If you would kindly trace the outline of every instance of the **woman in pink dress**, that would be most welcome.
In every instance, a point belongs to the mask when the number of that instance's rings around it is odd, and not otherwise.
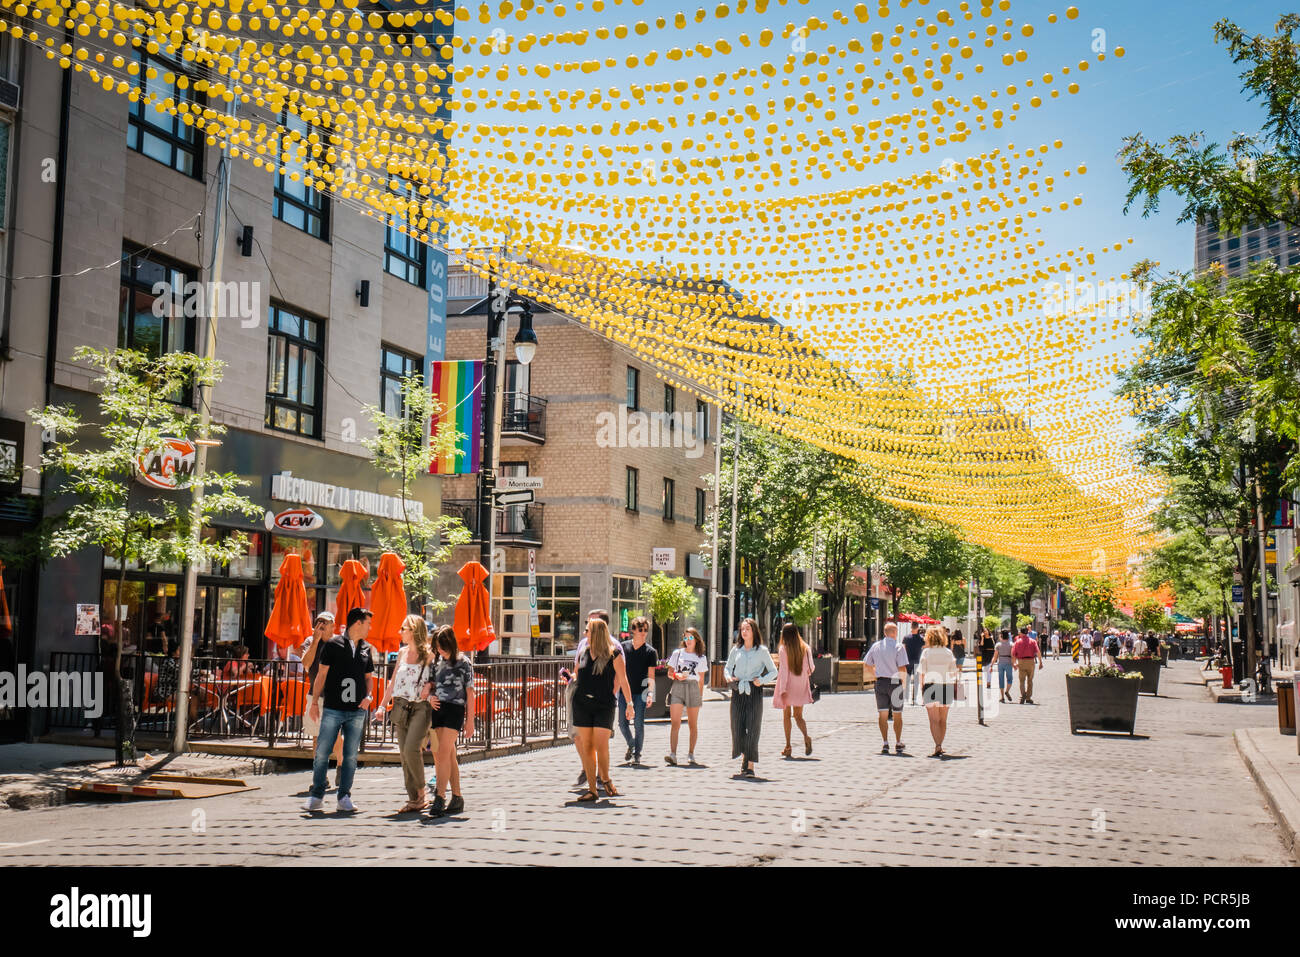
[[[802,639],[796,626],[787,622],[782,628],[779,645],[778,671],[773,698],[774,708],[783,709],[783,722],[786,744],[781,756],[791,758],[791,718],[797,724],[804,738],[806,756],[812,754],[812,741],[808,733],[803,714],[803,707],[812,703],[811,677],[813,670],[813,657],[811,649]]]

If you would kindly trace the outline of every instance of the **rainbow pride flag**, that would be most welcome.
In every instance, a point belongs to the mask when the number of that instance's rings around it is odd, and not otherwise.
[[[464,360],[432,361],[431,368],[432,393],[443,411],[432,420],[432,435],[437,436],[443,428],[453,429],[462,435],[456,447],[461,454],[442,455],[434,459],[429,470],[433,474],[470,474],[479,471],[482,433],[482,415],[483,361]]]

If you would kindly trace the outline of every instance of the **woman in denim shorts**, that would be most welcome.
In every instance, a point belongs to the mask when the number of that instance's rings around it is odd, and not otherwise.
[[[688,765],[696,765],[694,753],[698,738],[698,715],[702,702],[702,692],[707,681],[708,667],[704,641],[697,629],[690,627],[685,630],[685,641],[683,647],[673,652],[668,661],[667,667],[672,683],[666,699],[671,715],[670,752],[664,759],[670,765],[677,765],[676,753],[683,707],[686,711],[689,728],[689,738]]]

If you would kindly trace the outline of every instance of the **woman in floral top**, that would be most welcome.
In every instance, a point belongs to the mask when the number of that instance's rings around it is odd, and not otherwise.
[[[433,680],[424,687],[432,710],[432,726],[436,735],[435,765],[436,769],[435,795],[428,814],[433,817],[464,811],[464,801],[460,791],[460,780],[456,748],[457,738],[462,731],[468,737],[473,735],[474,726],[473,666],[468,659],[460,655],[453,629],[445,625],[438,629],[435,638],[435,647],[440,659]],[[453,796],[449,802],[444,798],[449,785]]]

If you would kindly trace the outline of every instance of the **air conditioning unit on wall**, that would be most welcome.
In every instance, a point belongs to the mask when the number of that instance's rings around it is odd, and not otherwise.
[[[0,110],[14,112],[18,111],[20,100],[20,85],[6,79],[0,79]]]

